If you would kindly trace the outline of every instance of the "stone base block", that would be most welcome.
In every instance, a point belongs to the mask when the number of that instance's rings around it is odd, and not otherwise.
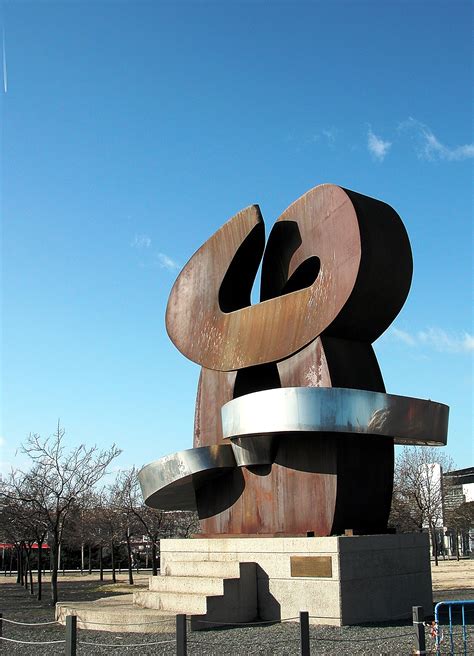
[[[253,538],[169,539],[161,541],[161,572],[172,576],[185,562],[187,573],[196,576],[223,575],[234,568],[236,563],[255,563],[257,572],[257,606],[260,620],[278,620],[297,617],[300,611],[309,611],[311,624],[343,625],[394,620],[411,617],[412,605],[422,605],[428,615],[432,610],[432,591],[428,536],[424,534],[391,535],[278,538]],[[237,620],[229,616],[228,622]]]

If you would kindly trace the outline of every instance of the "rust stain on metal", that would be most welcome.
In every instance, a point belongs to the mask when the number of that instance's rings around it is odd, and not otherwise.
[[[274,387],[311,386],[356,388],[382,392],[386,390],[371,343],[386,329],[402,307],[410,287],[412,268],[411,252],[405,229],[396,212],[383,202],[331,185],[322,185],[309,191],[284,211],[271,230],[265,249],[263,220],[258,206],[253,205],[236,214],[191,257],[176,281],[169,298],[165,322],[171,340],[184,355],[202,366],[196,405],[194,435],[194,447],[223,444],[220,407],[237,396]],[[329,535],[342,532],[348,526],[365,533],[383,532],[387,526],[393,474],[393,440],[386,438],[354,437],[349,441],[338,435],[277,436],[273,464],[243,468],[197,486],[196,495],[203,535],[269,534],[274,535]],[[250,293],[263,254],[260,302],[251,306]]]

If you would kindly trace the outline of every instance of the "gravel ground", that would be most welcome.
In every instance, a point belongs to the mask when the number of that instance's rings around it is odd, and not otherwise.
[[[270,656],[291,656],[300,654],[298,622],[289,622],[281,624],[194,632],[188,633],[188,656],[236,656],[251,654]],[[415,644],[413,626],[408,622],[403,621],[373,625],[344,627],[310,626],[311,653],[321,655],[412,655]],[[142,656],[172,655],[176,653],[173,634],[114,633],[78,630],[77,656],[87,655],[134,654]],[[54,613],[47,600],[39,602],[22,588],[14,583],[3,581],[0,587],[0,609],[5,617],[12,620],[35,623],[54,620]],[[34,627],[3,623],[3,636],[17,640],[41,642],[65,640],[65,627],[56,624]],[[62,602],[73,599],[91,600],[111,594],[96,582],[78,579],[60,582],[60,594]],[[28,645],[1,641],[1,652],[14,656],[56,656],[64,653],[64,644],[40,645]],[[474,654],[474,613],[470,613],[469,641],[468,654]],[[458,639],[455,646],[456,653],[462,654],[462,644]],[[427,631],[428,654],[434,643]],[[449,648],[443,648],[442,654],[449,654]],[[456,627],[456,634],[460,634],[460,627]],[[141,645],[136,647],[126,647],[126,645]],[[44,591],[47,598],[49,589]]]

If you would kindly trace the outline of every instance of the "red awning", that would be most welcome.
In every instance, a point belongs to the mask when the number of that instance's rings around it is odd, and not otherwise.
[[[14,544],[6,543],[0,543],[0,549],[10,549],[15,547],[15,545]],[[49,545],[43,542],[42,547],[44,549],[49,549]],[[38,546],[36,542],[32,544],[32,549],[38,549]]]

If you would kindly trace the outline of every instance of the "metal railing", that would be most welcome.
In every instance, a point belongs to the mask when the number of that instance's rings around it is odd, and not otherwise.
[[[23,626],[36,627],[56,624],[62,626],[56,621],[50,621],[33,623],[16,621],[6,618],[0,612],[0,649],[4,642],[32,645],[55,645],[64,644],[64,656],[76,656],[77,645],[83,645],[99,647],[129,648],[140,648],[158,645],[175,645],[176,656],[188,656],[188,644],[195,644],[194,640],[188,641],[187,622],[191,619],[184,614],[177,614],[175,618],[174,637],[166,640],[120,644],[82,640],[78,634],[78,630],[86,629],[92,624],[99,626],[116,626],[116,623],[95,622],[84,621],[84,628],[79,616],[73,615],[66,615],[65,638],[60,640],[39,641],[23,640],[3,636],[3,623]],[[311,643],[322,642],[374,642],[382,640],[394,640],[411,635],[414,639],[414,648],[412,653],[421,655],[426,654],[425,628],[431,627],[433,637],[433,625],[438,626],[438,608],[445,604],[449,609],[455,605],[465,605],[474,604],[474,601],[453,601],[436,604],[435,615],[435,622],[431,625],[424,622],[423,607],[412,607],[414,631],[374,637],[355,638],[329,638],[320,636],[310,635],[309,619],[316,619],[306,611],[301,611],[298,617],[292,617],[268,621],[240,622],[224,622],[208,621],[195,618],[194,622],[207,625],[211,628],[226,627],[230,628],[272,625],[288,622],[299,622],[299,648],[301,656],[311,656]],[[134,627],[154,624],[169,623],[171,618],[135,623]],[[467,630],[465,622],[464,607],[462,611],[464,638],[464,654],[467,654]],[[437,635],[436,640],[437,654],[440,654],[439,647],[440,643]],[[208,642],[199,640],[197,644],[204,646]],[[452,616],[450,611],[450,628],[452,625]],[[454,645],[452,638],[450,643]]]
[[[66,615],[65,638],[61,640],[38,641],[20,640],[3,636],[3,624],[7,623],[19,626],[38,627],[49,625],[60,625],[59,621],[51,621],[31,623],[13,620],[3,617],[3,613],[0,613],[0,649],[3,641],[13,643],[28,645],[52,645],[65,644],[65,656],[76,656],[77,645],[84,645],[100,647],[127,648],[135,648],[149,646],[169,644],[175,643],[177,656],[187,656],[187,615],[178,613],[175,618],[175,638],[167,640],[120,644],[87,641],[78,639],[78,629],[83,628],[78,623],[78,617],[74,615]],[[300,632],[301,652],[302,656],[310,656],[309,645],[309,616],[308,612],[301,612],[300,617]],[[199,619],[200,623],[216,626],[225,626],[229,627],[242,626],[261,626],[265,624],[275,624],[279,622],[298,620],[297,616],[283,620],[262,621],[241,623],[232,623],[208,622]],[[148,622],[142,622],[134,623],[133,626],[139,626],[168,623],[170,619],[164,619]],[[85,621],[85,625],[108,626],[117,626],[117,623],[97,622]]]
[[[444,633],[440,625],[439,617],[441,608],[447,608],[448,612],[449,626],[449,654],[455,654],[455,635],[453,625],[453,610],[460,609],[461,613],[460,620],[461,618],[462,652],[457,652],[467,656],[468,652],[468,630],[466,620],[466,606],[470,612],[474,612],[474,600],[451,600],[449,601],[442,601],[436,604],[434,612],[434,620],[432,630],[432,634],[435,638],[437,656],[441,655],[441,646],[444,641]]]

